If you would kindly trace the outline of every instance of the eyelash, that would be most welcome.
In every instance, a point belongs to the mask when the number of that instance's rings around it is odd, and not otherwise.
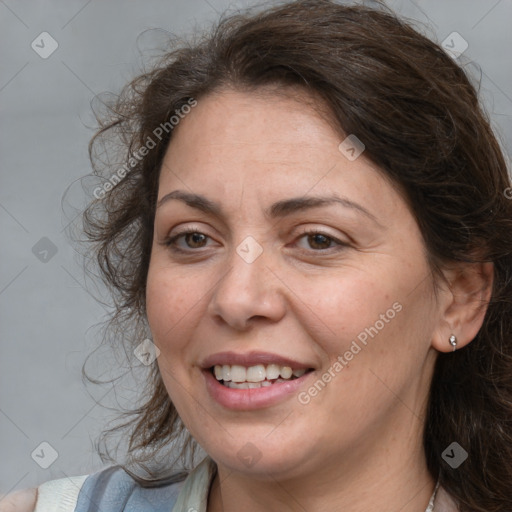
[[[325,249],[308,249],[316,253],[321,252],[325,252],[329,251],[330,252],[338,251],[348,248],[349,244],[338,239],[320,230],[310,229],[306,229],[300,233],[298,239],[300,239],[306,236],[320,235],[326,238],[336,245],[336,246],[329,247]]]
[[[183,231],[165,239],[162,244],[166,246],[172,251],[178,253],[185,253],[194,252],[194,249],[188,249],[188,250],[177,247],[175,243],[178,239],[191,234],[201,234],[209,238],[209,236],[203,233],[198,229],[190,229]]]
[[[320,235],[328,239],[332,243],[336,244],[336,246],[325,248],[327,249],[309,249],[311,251],[316,253],[323,252],[330,252],[342,250],[350,246],[349,244],[338,239],[327,233],[318,230],[310,229],[306,229],[299,234],[298,238],[299,240],[307,236]],[[200,234],[210,238],[212,238],[203,233],[198,229],[188,229],[188,230],[178,233],[164,240],[162,243],[172,251],[178,253],[186,253],[195,252],[194,248],[186,249],[179,248],[175,245],[176,241],[182,237],[193,234]],[[309,251],[306,249],[301,249],[304,251]]]

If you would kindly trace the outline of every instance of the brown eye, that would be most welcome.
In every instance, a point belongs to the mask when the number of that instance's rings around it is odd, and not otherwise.
[[[207,236],[201,233],[197,232],[190,232],[192,233],[187,233],[183,235],[186,243],[188,247],[192,248],[196,248],[205,247],[207,240]]]
[[[190,230],[179,233],[165,240],[164,244],[172,250],[179,251],[190,251],[195,249],[199,249],[207,247],[211,244],[211,238],[203,233]]]
[[[331,247],[332,239],[329,237],[319,233],[311,234],[307,236],[308,243],[311,248],[319,250],[322,249],[327,249]]]
[[[311,252],[313,251],[319,254],[324,252],[329,254],[335,251],[340,251],[348,248],[349,244],[338,239],[324,232],[313,230],[309,230],[303,232],[296,242],[296,246],[303,250]]]

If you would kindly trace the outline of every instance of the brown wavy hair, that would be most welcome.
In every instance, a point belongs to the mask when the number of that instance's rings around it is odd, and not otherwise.
[[[189,102],[226,87],[255,93],[263,86],[299,87],[323,98],[340,132],[354,134],[366,145],[365,153],[401,190],[421,230],[434,276],[440,276],[444,266],[456,262],[494,262],[494,281],[492,295],[482,327],[470,344],[454,353],[438,353],[424,432],[424,447],[430,472],[458,502],[462,512],[511,512],[512,506],[512,219],[511,183],[502,151],[479,102],[477,90],[461,67],[440,47],[380,4],[374,7],[340,5],[327,0],[304,0],[223,17],[213,28],[194,39],[173,42],[153,68],[132,80],[98,117],[100,126],[89,147],[95,175],[110,180],[117,166],[125,163],[126,177],[90,204],[83,217],[86,236],[93,245],[94,260],[112,293],[115,309],[108,328],[126,345],[128,354],[148,333],[145,306],[146,281],[152,243],[154,214],[161,164],[173,132],[170,128],[158,141],[153,131]],[[117,429],[129,429],[128,453],[135,459],[148,461],[170,445],[181,446],[180,456],[194,452],[195,443],[187,432],[169,398],[155,362],[140,404]],[[469,458],[455,471],[442,460],[441,453],[455,440],[469,453]],[[143,158],[139,156],[149,137],[157,143]]]

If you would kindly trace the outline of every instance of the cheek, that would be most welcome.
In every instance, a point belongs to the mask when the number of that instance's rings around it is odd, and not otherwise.
[[[427,286],[412,293],[407,284],[409,276],[402,273],[402,280],[398,279],[398,273],[387,272],[386,279],[359,275],[353,278],[340,278],[336,281],[329,280],[297,289],[297,296],[305,297],[300,314],[302,327],[308,331],[308,335],[320,348],[326,360],[318,378],[327,384],[323,385],[314,384],[299,397],[302,403],[311,403],[316,415],[328,423],[334,418],[351,418],[351,423],[338,427],[346,430],[346,435],[353,435],[353,425],[370,425],[396,402],[396,397],[389,389],[405,394],[409,391],[408,387],[414,379],[428,345],[420,342],[421,337],[428,341],[428,322],[422,322],[428,315],[425,297]]]
[[[331,368],[341,355],[343,367],[350,366],[351,374],[368,371],[369,366],[392,372],[401,364],[401,360],[415,360],[423,356],[429,345],[429,332],[431,328],[432,318],[427,280],[411,292],[411,283],[418,284],[418,270],[407,272],[404,266],[398,265],[393,268],[380,269],[376,272],[356,271],[322,279],[295,282],[295,293],[302,301],[296,299],[296,315],[309,338],[313,339]]]
[[[148,274],[146,296],[146,310],[149,324],[155,343],[162,351],[179,350],[187,338],[181,334],[194,319],[194,314],[201,306],[201,299],[208,287],[199,286],[188,278],[182,277],[174,268],[160,264],[156,261],[150,264]]]
[[[179,410],[183,420],[190,424],[187,412],[188,397],[194,396],[195,390],[190,384],[190,376],[186,373],[190,369],[189,360],[191,356],[188,349],[190,337],[202,316],[200,312],[202,306],[201,299],[208,287],[198,286],[189,280],[182,277],[176,269],[160,263],[155,260],[151,263],[148,273],[146,297],[146,311],[153,342],[159,348],[160,352],[157,362],[163,382],[173,403]]]
[[[347,345],[361,333],[365,333],[365,329],[379,322],[379,328],[382,322],[381,315],[386,315],[392,319],[397,315],[393,305],[399,295],[399,291],[393,287],[392,283],[374,279],[370,276],[359,273],[353,276],[348,275],[332,276],[328,278],[305,282],[301,286],[297,284],[296,291],[297,297],[304,297],[300,314],[301,322],[311,337],[317,341],[328,354],[339,353],[348,349]],[[297,307],[303,301],[296,301]]]

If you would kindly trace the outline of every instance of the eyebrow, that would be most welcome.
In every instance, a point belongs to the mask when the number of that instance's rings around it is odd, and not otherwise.
[[[278,201],[265,210],[265,214],[271,218],[281,218],[301,211],[335,204],[339,204],[344,207],[351,209],[365,216],[377,224],[378,226],[383,227],[374,215],[361,205],[346,198],[334,194],[330,196],[304,197],[299,197]],[[175,190],[161,197],[157,204],[157,208],[171,200],[178,200],[182,201],[191,207],[220,218],[224,217],[222,209],[218,204],[199,194],[190,193],[180,190]]]

